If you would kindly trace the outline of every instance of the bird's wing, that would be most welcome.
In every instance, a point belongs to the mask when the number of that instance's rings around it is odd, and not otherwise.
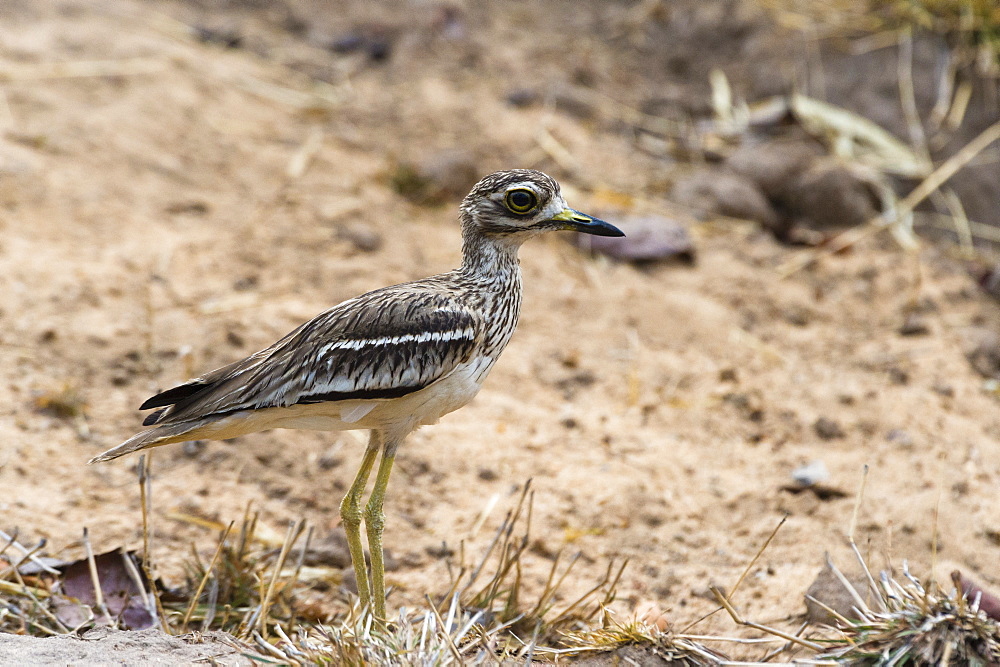
[[[243,410],[352,399],[383,399],[399,397],[423,388],[444,377],[471,356],[482,333],[481,321],[450,296],[438,292],[407,290],[400,294],[400,287],[374,291],[340,304],[299,327],[273,345],[245,359],[158,394],[144,402],[140,409],[165,408],[146,417],[145,425],[188,420]]]

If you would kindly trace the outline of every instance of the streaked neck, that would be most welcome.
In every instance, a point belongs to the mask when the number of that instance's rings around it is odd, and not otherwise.
[[[460,273],[475,279],[502,282],[519,280],[518,250],[523,240],[514,235],[503,237],[486,237],[478,233],[463,230],[463,261]]]

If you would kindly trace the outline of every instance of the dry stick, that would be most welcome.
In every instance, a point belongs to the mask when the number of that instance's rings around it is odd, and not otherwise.
[[[50,79],[137,75],[157,73],[166,70],[169,66],[169,60],[162,58],[134,58],[121,60],[103,60],[41,63],[8,65],[0,70],[0,81],[34,81]]]
[[[441,630],[442,634],[446,640],[447,645],[454,658],[457,660],[458,664],[462,664],[463,660],[461,655],[454,643],[446,625],[440,615],[430,596],[426,596],[428,604]]]
[[[858,611],[868,616],[871,612],[866,602],[863,600],[858,592],[842,572],[836,566],[827,553],[825,561],[826,566],[835,576],[854,601]]]
[[[940,484],[934,508],[933,523],[933,528],[931,548],[931,562],[930,579],[928,583],[927,589],[929,592],[936,582],[936,569],[938,560],[939,540],[939,517],[942,494]]]
[[[478,566],[474,569],[470,575],[469,582],[463,587],[462,592],[463,595],[467,592],[478,578],[486,564],[487,561],[501,539],[506,534],[504,541],[505,545],[513,530],[513,527],[520,515],[526,498],[529,495],[532,479],[528,479],[516,506],[512,512],[508,512],[505,518],[486,551]],[[530,531],[530,522],[531,502],[529,502],[529,515],[528,528]]]
[[[83,538],[88,566],[88,568],[95,594],[95,603],[99,611],[110,621],[112,620],[110,613],[104,601],[103,591],[100,582],[96,562],[90,542],[88,529],[85,525],[83,529]]]
[[[4,580],[0,580],[0,592],[28,595],[36,595],[40,597],[47,597],[51,595],[49,591],[42,589]],[[14,574],[19,575],[15,569]]]
[[[20,544],[17,540],[20,532],[15,528],[10,535],[0,529],[0,538],[9,541],[0,552],[0,556],[11,546],[18,550],[23,554],[17,564],[18,566],[26,560],[30,560],[31,562],[42,570],[50,574],[57,575],[61,573],[38,558],[35,554],[46,545],[47,541],[43,538],[36,546],[29,549]],[[0,575],[0,579],[4,578],[9,572],[6,571]]]
[[[921,226],[928,226],[936,229],[950,231],[955,231],[955,222],[951,215],[927,212],[928,213],[921,213],[917,220]],[[1000,243],[1000,229],[990,225],[972,220],[966,220],[970,233],[972,237],[982,239],[992,243]]]
[[[213,579],[209,589],[208,598],[206,605],[206,612],[202,620],[201,628],[201,632],[207,632],[211,627],[215,617],[217,609],[219,592],[219,583],[217,578]]]
[[[776,526],[750,562],[743,571],[729,594],[730,598],[734,595],[754,565],[769,545],[788,518],[788,514],[785,514]],[[692,622],[686,626],[681,630],[681,634],[686,633],[689,629],[718,612],[721,609],[715,609]]]
[[[964,121],[974,91],[972,83],[968,81],[962,81],[957,88],[952,103],[951,107],[945,120],[945,125],[949,130],[954,131],[958,129]]]
[[[906,121],[911,143],[919,154],[920,158],[927,164],[931,163],[927,140],[916,104],[914,91],[912,62],[913,58],[913,46],[912,31],[907,28],[900,32],[897,53],[897,78],[901,105]]]
[[[897,219],[910,212],[933,192],[938,189],[955,174],[995,141],[1000,140],[1000,120],[989,127],[945,161],[898,203],[893,216]],[[883,214],[879,214],[863,225],[848,230],[835,237],[822,247],[806,251],[777,270],[781,279],[787,278],[814,262],[820,257],[835,254],[889,227],[892,221]]]
[[[232,520],[221,537],[221,538],[209,565],[206,569],[204,574],[193,596],[183,619],[181,626],[181,633],[185,632],[198,600],[216,565],[230,533],[234,525]]]
[[[324,133],[321,125],[314,125],[305,140],[292,156],[286,168],[286,177],[288,181],[299,180],[305,173],[309,166],[321,149],[324,138]]]
[[[468,534],[470,538],[475,536],[482,527],[485,522],[496,506],[500,499],[500,493],[494,493],[487,501],[473,525]]]
[[[746,567],[729,593],[730,598],[734,595],[756,562],[757,562],[788,518],[788,514],[785,514],[778,523],[750,562]]]
[[[297,561],[295,570],[292,576],[292,581],[294,582],[298,581],[302,570],[304,566],[305,559],[310,547],[314,532],[314,527],[310,526],[306,534],[305,540]]]
[[[300,519],[297,523],[288,525],[289,527],[286,538],[273,571],[272,576],[261,605],[261,610],[259,620],[260,631],[266,635],[267,614],[269,609],[281,570],[285,563],[292,547],[304,530],[305,524],[305,519]]]
[[[852,621],[851,621],[838,611],[825,603],[809,594],[805,594],[804,598],[812,602],[827,612],[846,627],[853,625]],[[845,635],[845,639],[850,643],[855,643],[850,637]]]
[[[869,467],[866,463],[863,467],[862,478],[858,491],[855,498],[855,503],[852,512],[851,521],[849,525],[848,536],[849,540],[853,543],[861,504],[862,504],[864,492],[866,485]]]
[[[150,544],[151,540],[150,508],[151,498],[151,469],[152,451],[141,455],[138,462],[143,540],[143,568],[153,596],[161,627],[164,633],[170,634],[158,589],[154,579]]]
[[[791,648],[791,644],[787,642],[780,646],[768,651],[760,660],[761,663],[769,663],[771,659]],[[802,623],[793,635],[800,638],[802,634],[811,623],[807,620]]]
[[[59,628],[65,634],[72,631],[64,625],[46,606],[42,605],[36,593],[43,597],[52,595],[50,592],[34,588],[26,585],[20,573],[15,569],[14,574],[18,581],[21,587],[20,592],[28,596],[33,602],[36,608]],[[83,622],[88,622],[93,618],[93,612],[88,610],[91,618]],[[42,627],[30,621],[27,621],[36,627]],[[7,584],[12,582],[3,582]]]
[[[121,553],[123,563],[127,573],[132,582],[140,593],[145,607],[151,619],[157,619],[155,604],[150,593],[148,592],[131,554],[126,551]]]
[[[282,661],[282,662],[289,661],[289,657],[270,644],[260,634],[255,631],[253,634],[254,641],[257,646],[266,653]]]
[[[860,509],[862,505],[869,471],[869,467],[866,463],[863,467],[861,482],[857,493],[847,536],[849,544],[854,554],[866,576],[871,591],[875,594],[875,598],[884,612],[886,608],[879,593],[879,589],[867,563],[859,551],[855,540],[855,536]],[[842,575],[840,576],[841,583],[853,593],[857,593]],[[827,557],[828,565],[834,573],[839,575],[839,571],[832,566],[832,561]]]
[[[15,543],[17,538],[19,535],[19,530],[15,527],[13,530],[13,534],[9,535],[2,531],[0,531],[0,538],[8,541],[0,550],[0,557],[2,557],[9,547]]]
[[[42,563],[42,561],[38,561],[34,554],[37,553],[46,546],[47,540],[43,538],[38,544],[30,549],[28,549],[17,543],[14,544],[22,551],[24,555],[0,573],[0,580],[4,579],[13,572],[16,572],[24,562],[30,560],[34,563]],[[44,566],[47,572],[51,568]],[[62,574],[56,570],[55,574]]]
[[[975,257],[975,250],[972,231],[968,217],[960,198],[951,187],[937,192],[948,210],[963,254],[967,258]]]
[[[614,566],[613,559],[609,564],[604,576],[598,583],[570,604],[554,619],[548,624],[554,627],[560,623],[564,618],[568,618],[574,609],[581,605],[584,601],[611,581],[611,576]],[[595,609],[589,616],[593,616]]]
[[[821,651],[824,647],[817,643],[811,642],[782,631],[772,628],[744,619],[733,606],[723,592],[714,585],[710,585],[709,589],[723,607],[737,624],[756,629],[781,638],[793,643],[803,646],[817,652]]]
[[[929,115],[929,122],[936,138],[948,114],[953,99],[957,72],[955,62],[955,58],[950,49],[944,48],[940,54],[946,63],[941,68],[937,85],[937,96]]]

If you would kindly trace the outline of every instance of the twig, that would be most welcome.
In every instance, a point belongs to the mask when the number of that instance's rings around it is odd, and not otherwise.
[[[170,61],[160,58],[131,58],[133,59],[56,62],[25,64],[8,64],[0,69],[0,81],[12,82],[23,81],[33,81],[49,79],[124,76],[158,73],[167,69]]]
[[[128,552],[122,551],[121,556],[127,573],[139,592],[142,598],[144,606],[149,614],[151,619],[157,620],[158,616],[155,599],[151,590],[147,590],[147,586],[143,582],[142,577],[136,566],[133,556]]]
[[[925,163],[930,164],[931,160],[926,137],[916,104],[913,79],[913,42],[911,28],[900,30],[897,54],[897,74],[901,105],[906,120],[911,142],[914,148]]]
[[[826,565],[850,595],[857,606],[858,611],[865,615],[872,613],[867,604],[847,578],[836,566],[827,553],[826,558]]]
[[[14,562],[0,573],[0,580],[6,579],[11,573],[17,572],[20,567],[25,561],[40,562],[35,559],[34,554],[40,551],[47,544],[47,540],[43,538],[38,544],[29,550],[16,543],[14,544],[23,551],[22,557]],[[45,566],[46,572],[52,569]],[[57,570],[54,574],[61,574]]]
[[[855,498],[855,504],[852,513],[851,521],[849,525],[848,536],[849,540],[853,542],[860,510],[866,485],[869,468],[866,463],[863,467],[861,483]]]
[[[500,499],[500,493],[494,493],[487,501],[486,505],[484,506],[469,532],[468,537],[474,537],[479,531],[496,506]]]
[[[757,562],[788,518],[788,514],[785,514],[778,523],[750,562],[746,567],[728,594],[729,598],[732,598],[756,562]]]
[[[952,215],[928,212],[919,214],[915,220],[918,226],[926,226],[941,230],[956,231],[956,225]],[[1000,231],[997,227],[976,221],[965,219],[971,237],[994,243],[1000,243]]]
[[[217,563],[233,526],[235,522],[231,521],[221,537],[212,559],[205,571],[193,596],[181,624],[181,633],[185,632],[198,600]]]
[[[321,126],[315,125],[311,129],[307,137],[296,152],[293,155],[286,168],[286,177],[290,180],[298,180],[304,175],[310,164],[322,147],[324,137],[324,133]]]
[[[151,470],[152,452],[148,452],[139,456],[138,468],[142,522],[143,544],[143,567],[154,598],[161,627],[164,633],[170,634],[160,596],[155,581],[150,545],[152,532],[150,517],[151,513]]]
[[[83,541],[85,549],[89,572],[94,590],[96,608],[107,618],[109,622],[114,622],[104,601],[103,591],[101,585],[94,555],[89,538],[89,531],[87,527],[83,527]]]
[[[0,592],[28,595],[30,593],[39,597],[47,597],[52,594],[45,589],[28,586],[18,583],[4,580],[0,580]]]
[[[462,656],[455,645],[448,628],[441,617],[439,612],[430,597],[426,595],[426,599],[431,611],[442,630],[441,635],[445,638],[447,646],[459,665],[463,663]]]
[[[900,201],[900,209],[911,211],[920,203],[947,181],[996,140],[1000,139],[1000,120],[989,127],[944,162],[912,191]]]
[[[41,604],[36,593],[37,589],[26,585],[20,573],[15,570],[14,574],[19,583],[24,594],[28,596],[32,601],[37,609],[52,622],[63,632],[68,632],[70,631],[46,606]],[[93,617],[93,613],[88,609],[91,617],[84,622],[89,622]],[[51,594],[45,591],[46,596]],[[35,627],[44,627],[37,625]]]
[[[36,557],[34,553],[45,545],[45,540],[41,540],[37,546],[29,550],[17,541],[18,532],[15,528],[12,535],[0,530],[0,539],[6,540],[8,543],[0,552],[0,554],[4,553],[8,547],[13,547],[22,553],[21,563],[26,559],[31,561],[35,565],[47,573],[57,575],[61,573]],[[0,578],[3,578],[1,574]]]
[[[289,525],[285,541],[273,570],[270,582],[267,588],[263,599],[261,603],[261,611],[258,619],[261,632],[266,634],[267,613],[270,607],[273,596],[281,570],[282,569],[292,547],[304,530],[305,523],[305,519],[300,519],[297,523]]]
[[[756,629],[781,638],[793,643],[803,646],[817,652],[823,650],[823,646],[819,644],[797,637],[776,629],[772,628],[744,619],[730,602],[723,592],[714,585],[710,585],[709,589],[713,594],[717,600],[737,624]]]

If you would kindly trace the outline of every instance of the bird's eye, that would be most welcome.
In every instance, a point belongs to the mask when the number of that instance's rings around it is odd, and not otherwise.
[[[526,189],[514,189],[507,193],[505,199],[505,204],[508,209],[514,213],[519,214],[526,214],[537,206],[537,196],[533,191]]]

